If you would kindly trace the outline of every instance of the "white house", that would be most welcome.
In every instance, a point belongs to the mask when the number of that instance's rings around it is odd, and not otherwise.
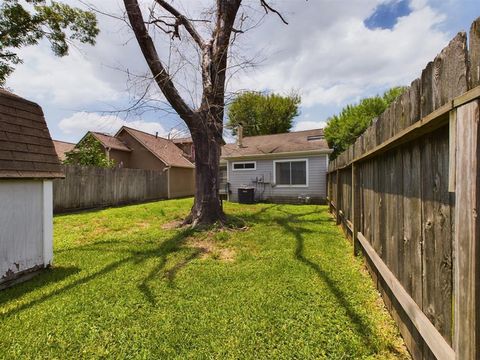
[[[220,180],[221,187],[220,191],[228,200],[236,202],[240,200],[239,193],[247,189],[252,193],[250,200],[284,203],[297,203],[302,202],[321,203],[325,201],[326,195],[326,175],[328,168],[328,159],[333,150],[329,148],[322,129],[258,136],[242,137],[242,128],[239,128],[237,143],[224,145],[222,149]]]
[[[40,106],[1,89],[0,90],[0,290],[23,278],[27,278],[33,273],[50,265],[53,257],[53,222],[52,199],[52,179],[64,176]]]

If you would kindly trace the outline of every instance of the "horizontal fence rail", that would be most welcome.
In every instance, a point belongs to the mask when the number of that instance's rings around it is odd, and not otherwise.
[[[479,114],[480,90],[480,17],[471,26],[468,47],[466,33],[459,33],[423,71],[421,77],[413,81],[411,85],[346,151],[330,162],[328,176],[328,197],[330,210],[353,241],[355,252],[365,255],[366,264],[399,328],[414,359],[480,359],[480,223],[476,213],[480,203],[480,177]]]

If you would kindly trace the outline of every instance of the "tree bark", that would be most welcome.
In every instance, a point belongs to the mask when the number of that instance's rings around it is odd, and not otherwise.
[[[219,163],[220,159],[222,142],[219,141],[218,131],[214,125],[212,129],[191,132],[195,150],[195,164],[196,168],[195,179],[196,180],[194,204],[189,215],[183,223],[190,224],[194,227],[216,223],[224,224],[226,221],[226,217],[223,211],[219,194]],[[209,119],[211,124],[213,119]]]

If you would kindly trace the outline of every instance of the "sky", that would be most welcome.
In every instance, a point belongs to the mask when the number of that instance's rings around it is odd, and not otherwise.
[[[264,17],[258,0],[245,0],[242,12],[248,16],[244,26],[260,23],[244,34],[239,34],[233,52],[232,65],[245,61],[256,64],[247,68],[232,66],[227,86],[229,96],[243,90],[269,91],[282,94],[299,93],[302,98],[300,115],[295,119],[293,131],[324,127],[328,118],[338,112],[346,104],[358,102],[361,98],[380,94],[392,86],[407,85],[420,75],[422,69],[460,31],[468,31],[473,20],[480,15],[479,0],[271,0],[270,4],[280,11],[290,24],[284,25],[274,13]],[[69,55],[61,58],[54,56],[47,42],[21,49],[20,54],[24,61],[7,81],[6,88],[42,106],[52,137],[58,140],[76,142],[89,130],[114,133],[123,125],[166,136],[180,136],[187,130],[182,121],[165,103],[157,88],[149,82],[148,69],[131,31],[124,22],[114,17],[100,14],[122,15],[122,0],[92,1],[96,9],[101,32],[95,46],[79,44],[71,47]],[[190,44],[181,44],[158,32],[154,37],[162,59],[171,69],[181,94],[194,106],[198,94],[194,68],[187,65],[196,62],[197,57]],[[212,5],[215,0],[175,0],[171,2],[192,18],[200,18],[202,10]],[[152,98],[151,106],[131,111],[132,107],[149,84],[148,98]],[[84,3],[77,0],[64,0],[69,4],[85,8]],[[198,30],[208,36],[208,25]],[[142,0],[145,7],[153,1]],[[179,51],[187,56],[176,56]],[[226,133],[226,141],[232,140]]]

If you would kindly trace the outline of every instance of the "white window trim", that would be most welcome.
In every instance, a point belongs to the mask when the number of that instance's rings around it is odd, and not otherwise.
[[[232,171],[255,171],[257,167],[257,162],[255,161],[238,161],[236,162],[232,162],[232,168],[231,166]],[[242,169],[235,169],[235,164],[248,164],[252,163],[254,164],[254,168]]]
[[[273,183],[274,183],[276,187],[289,188],[308,188],[309,186],[309,163],[308,158],[303,158],[299,159],[290,159],[274,160],[273,163]],[[276,179],[276,163],[294,162],[298,162],[300,161],[305,161],[306,165],[306,184],[304,185],[278,185]]]

